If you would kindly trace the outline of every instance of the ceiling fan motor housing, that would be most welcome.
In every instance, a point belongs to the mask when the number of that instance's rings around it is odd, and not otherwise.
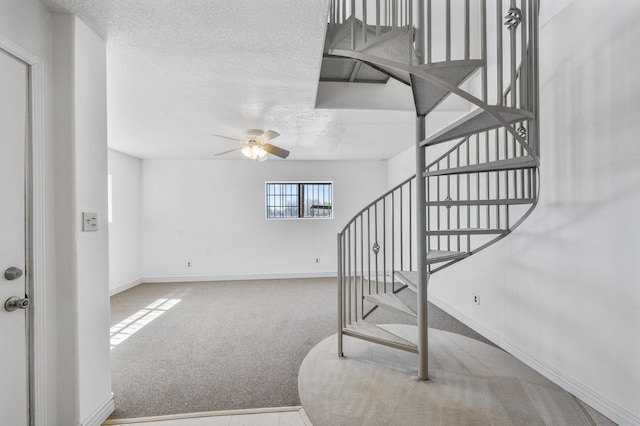
[[[264,133],[264,131],[257,129],[250,129],[246,131],[246,137],[249,141],[253,140],[254,141],[260,136]]]

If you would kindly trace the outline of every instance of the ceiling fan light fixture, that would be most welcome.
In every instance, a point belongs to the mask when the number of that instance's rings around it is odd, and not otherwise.
[[[289,155],[289,151],[274,145],[268,142],[280,136],[278,132],[271,130],[264,132],[261,130],[249,129],[244,139],[239,139],[222,135],[214,134],[210,135],[239,142],[243,145],[242,146],[215,154],[217,156],[228,154],[233,152],[240,151],[243,155],[252,160],[264,161],[268,158],[267,153],[285,160]]]
[[[267,153],[261,146],[252,144],[243,148],[241,151],[243,155],[253,160],[264,157]]]

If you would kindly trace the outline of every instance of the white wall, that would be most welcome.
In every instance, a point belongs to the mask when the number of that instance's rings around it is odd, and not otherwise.
[[[387,186],[389,190],[415,174],[416,167],[415,158],[415,147],[410,147],[410,148],[400,153],[387,161],[387,173],[388,179]]]
[[[237,278],[251,276],[306,276],[336,274],[336,235],[342,226],[366,204],[386,190],[386,162],[342,162],[282,161],[272,160],[262,163],[250,161],[198,161],[144,160],[142,167],[142,228],[143,276],[148,280]],[[265,220],[265,180],[334,181],[334,219],[292,220]]]
[[[141,160],[114,150],[108,150],[108,170],[112,180],[112,221],[109,225],[109,270],[110,290],[112,294],[130,287],[141,282],[141,230],[140,226],[141,208]]]
[[[98,212],[100,228],[98,232],[80,232],[80,221],[76,221],[78,281],[79,378],[80,403],[79,418],[83,422],[92,417],[94,410],[112,399],[111,388],[110,351],[109,334],[110,324],[107,205],[107,129],[106,98],[106,43],[78,19],[74,18],[75,38],[74,65],[75,85],[74,89],[75,123],[76,216],[86,212]]]
[[[471,324],[620,424],[640,424],[639,386],[640,382],[640,338],[640,289],[638,285],[640,246],[636,225],[640,203],[640,146],[637,141],[640,130],[640,81],[636,75],[640,65],[640,3],[632,0],[617,2],[575,0],[556,7],[550,2],[542,2],[542,11],[547,20],[541,31],[541,201],[533,215],[510,236],[496,245],[433,277],[430,290],[431,296],[450,312]],[[472,303],[473,292],[482,296],[478,307]]]
[[[57,296],[59,311],[57,322],[58,331],[57,424],[93,424],[102,420],[113,410],[110,367],[107,196],[106,65],[105,43],[73,15],[55,13],[53,17],[54,77],[54,124],[56,176],[56,210]],[[99,230],[95,232],[82,232],[82,212],[94,212],[98,214]]]

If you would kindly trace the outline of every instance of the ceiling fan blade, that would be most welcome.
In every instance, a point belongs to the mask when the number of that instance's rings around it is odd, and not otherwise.
[[[239,142],[243,142],[243,140],[241,139],[234,138],[222,135],[216,134],[210,134],[211,136],[215,136],[217,137],[226,139]]]
[[[289,153],[289,151],[271,144],[266,144],[262,146],[262,147],[266,152],[284,159],[288,157]]]
[[[240,147],[236,148],[226,151],[215,154],[213,155],[215,156],[219,156],[223,155],[237,151],[239,151],[243,149],[243,147]]]
[[[265,143],[281,135],[279,133],[272,130],[269,130],[265,132],[260,136],[256,139],[261,143]]]

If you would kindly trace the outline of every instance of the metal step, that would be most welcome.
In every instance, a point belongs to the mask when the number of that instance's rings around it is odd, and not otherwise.
[[[375,289],[379,289],[383,291],[389,290],[390,292],[393,287],[394,278],[390,275],[386,275],[386,282],[385,279],[385,274],[380,273],[376,279],[375,274],[371,274],[371,279],[369,279],[368,275],[362,277],[363,281],[368,287],[369,291],[375,291]],[[395,284],[397,287],[399,283],[395,279]]]
[[[505,121],[510,124],[521,121],[533,119],[533,114],[527,111],[515,108],[496,106],[487,106],[487,110],[478,108],[470,113],[430,136],[419,144],[422,146],[429,146],[479,133],[480,132],[494,129],[503,126],[493,114],[497,114]]]
[[[411,307],[407,305],[399,298],[395,294],[391,293],[379,293],[375,294],[365,295],[365,299],[370,302],[381,307],[400,313],[405,314],[413,318],[417,318],[417,314]]]
[[[507,234],[511,231],[504,229],[493,229],[473,228],[468,229],[461,229],[439,230],[428,230],[427,233],[428,236],[446,236],[469,235],[502,235]]]
[[[379,35],[376,35],[376,25],[366,25],[366,42],[363,38],[363,24],[362,20],[352,17],[348,17],[345,22],[334,26],[334,33],[326,46],[329,49],[342,49],[360,51],[371,46],[380,40],[385,40],[390,38],[394,38],[400,28],[408,29],[408,27],[395,27],[381,25]],[[353,31],[355,42],[355,49],[353,49],[352,38],[352,21],[354,22]]]
[[[387,73],[381,71],[361,61],[355,59],[328,55],[324,55],[322,61],[320,73],[320,82],[338,82],[361,83],[373,83],[386,84],[390,77]]]
[[[349,336],[358,338],[372,342],[415,353],[418,352],[417,346],[413,343],[406,340],[392,333],[364,320],[361,320],[344,326],[343,329],[343,334]]]
[[[413,48],[413,43],[410,43],[410,39],[409,26],[396,28],[375,38],[358,50],[366,54],[404,64],[413,64],[419,62]]]
[[[427,264],[431,264],[436,263],[465,258],[468,257],[468,253],[463,252],[440,250],[431,250],[427,252]]]
[[[462,252],[439,250],[432,250],[427,253],[427,264],[433,264],[455,260],[463,259],[469,256],[469,253]],[[395,281],[406,286],[415,293],[417,293],[417,287],[418,277],[416,271],[395,271]]]
[[[509,205],[532,204],[535,200],[532,198],[516,198],[514,199],[499,199],[477,200],[451,200],[447,201],[443,200],[439,201],[430,201],[426,202],[426,206],[441,206],[445,207],[460,206],[486,206],[505,205]]]
[[[461,84],[483,64],[483,60],[461,60],[421,65],[417,67],[424,71],[457,87]],[[451,92],[422,78],[416,76],[412,74],[410,78],[417,115],[420,116],[426,115],[444,100]]]
[[[388,67],[373,63],[365,62],[368,66],[390,77],[395,79],[408,86],[411,86],[411,81],[410,74],[401,70],[395,69],[397,68]]]
[[[329,49],[333,48],[342,49],[351,49],[352,47],[351,41],[352,21],[354,21],[354,32],[356,43],[356,48],[360,47],[361,48],[363,44],[362,39],[362,32],[363,24],[362,20],[352,17],[348,17],[344,23],[340,24],[336,24],[332,27],[334,32],[331,36],[331,38],[327,37],[328,44],[326,45]],[[367,25],[366,31],[367,35],[367,41],[370,41],[376,38],[376,29],[375,25]],[[380,27],[381,34],[390,31],[392,27],[384,26]]]
[[[415,293],[417,293],[417,287],[418,277],[416,271],[396,271],[395,274],[397,280],[401,283],[405,285],[411,290]]]
[[[376,280],[375,274],[373,271],[370,280],[368,274],[362,277],[365,281],[371,281],[372,283],[376,283],[381,284],[385,282],[385,276],[384,274],[379,272],[377,279]],[[389,284],[392,282],[392,276],[388,274],[386,276],[386,283]]]
[[[456,167],[430,171],[425,171],[422,177],[439,176],[472,173],[501,171],[516,170],[530,168],[538,166],[538,161],[530,156],[523,156],[504,160],[500,160],[473,165]]]
[[[361,36],[357,37],[355,50],[351,42],[350,30],[340,32],[342,38],[334,40],[325,50],[325,56],[348,57],[365,63],[369,67],[382,73],[408,86],[412,85],[409,70],[396,68],[392,64],[408,64],[411,56],[412,63],[416,63],[417,59],[413,50],[409,51],[409,34],[406,27],[392,29],[378,36],[372,35],[368,36],[367,43],[362,43]],[[384,65],[379,62],[391,62],[391,65]]]
[[[418,62],[410,38],[409,26],[399,27],[392,27],[380,26],[380,35],[376,35],[376,25],[367,25],[366,32],[366,43],[363,39],[363,25],[361,20],[355,19],[354,25],[355,45],[352,42],[352,18],[350,17],[342,24],[336,26],[335,33],[327,46],[325,46],[326,53],[331,54],[331,50],[348,50],[366,53],[366,54],[406,64]]]

